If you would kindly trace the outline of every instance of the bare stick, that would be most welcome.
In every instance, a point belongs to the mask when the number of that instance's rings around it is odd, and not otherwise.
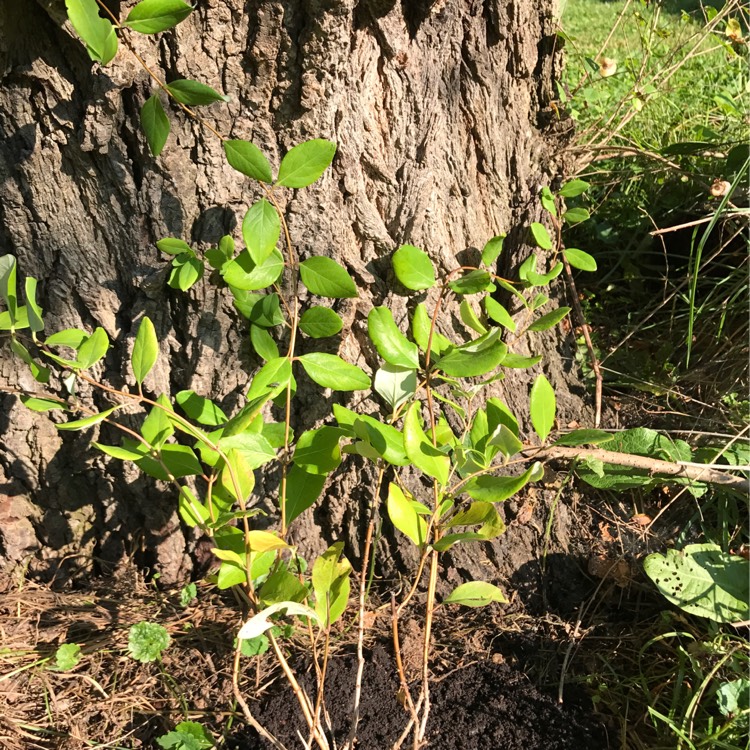
[[[411,715],[411,725],[418,725],[418,715],[409,690],[402,662],[398,630],[398,613],[395,601],[395,595],[392,594],[391,604],[392,612],[392,627],[394,650],[399,677],[401,690]]]
[[[431,557],[429,584],[426,609],[422,673],[422,694],[425,698],[421,716],[421,723],[415,739],[415,749],[424,738],[430,710],[429,687],[429,659],[434,608],[438,571],[438,550],[433,550]]]

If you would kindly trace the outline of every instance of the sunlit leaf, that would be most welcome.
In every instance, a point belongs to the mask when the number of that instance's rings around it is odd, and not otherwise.
[[[435,273],[433,265],[428,256],[423,250],[407,244],[400,247],[393,255],[392,262],[394,272],[399,282],[408,289],[415,291],[431,288],[435,283]]]
[[[324,139],[316,139],[297,144],[283,158],[280,167],[276,185],[292,188],[303,188],[315,182],[330,164],[336,152],[336,144]]]

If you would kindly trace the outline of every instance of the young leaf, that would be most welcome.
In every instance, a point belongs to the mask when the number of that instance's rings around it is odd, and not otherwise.
[[[476,581],[459,585],[443,602],[446,604],[450,603],[473,607],[477,607],[484,606],[492,602],[496,602],[503,603],[507,601],[502,592],[499,588],[486,582]]]
[[[59,646],[55,654],[55,668],[59,671],[68,671],[74,668],[80,661],[81,648],[78,644],[66,643]]]
[[[545,376],[541,373],[536,379],[530,393],[530,414],[533,427],[542,442],[546,440],[554,424],[556,408],[556,400],[554,390]]]
[[[292,370],[290,360],[284,356],[280,358],[268,361],[254,376],[247,396],[248,402],[257,399],[268,399],[273,398],[284,390],[292,377]]]
[[[486,296],[483,301],[487,315],[493,320],[507,329],[512,332],[516,332],[516,325],[509,313],[502,305],[489,296]]]
[[[246,536],[250,549],[254,552],[264,552],[272,550],[284,549],[288,549],[289,545],[282,539],[275,534],[266,531],[252,530]]]
[[[432,445],[428,439],[420,423],[419,411],[420,403],[413,403],[409,408],[404,418],[404,445],[406,454],[415,466],[423,472],[436,479],[444,486],[447,484],[450,471],[450,458]]]
[[[393,254],[392,263],[394,272],[399,282],[408,289],[415,291],[425,290],[432,287],[436,282],[434,267],[427,254],[423,250],[407,244],[402,246]]]
[[[255,351],[263,360],[268,361],[273,359],[277,359],[280,355],[277,344],[267,330],[256,325],[250,325],[250,337],[252,345]]]
[[[328,426],[318,428],[304,432],[299,438],[296,445],[293,457],[294,464],[303,468],[306,472],[325,475],[336,469],[341,464],[341,455],[340,442],[345,434],[344,429]]]
[[[305,311],[302,315],[299,321],[299,328],[310,337],[315,338],[322,338],[334,335],[340,332],[343,326],[343,321],[337,313],[329,308],[318,306],[313,306]]]
[[[103,328],[97,327],[93,333],[82,343],[78,350],[78,355],[76,364],[78,368],[86,370],[91,367],[99,361],[106,353],[109,346],[109,339]]]
[[[410,499],[406,497],[400,488],[395,483],[390,483],[387,501],[387,511],[393,526],[404,534],[416,545],[421,548],[426,543],[427,529],[427,523],[416,510]]]
[[[40,398],[23,395],[19,397],[24,406],[33,411],[42,412],[54,410],[68,410],[68,405],[64,402],[52,399]]]
[[[217,101],[228,101],[229,97],[224,96],[209,86],[193,80],[185,79],[179,79],[166,85],[166,88],[175,100],[182,104],[190,106],[203,106],[208,105]]]
[[[170,287],[186,291],[192,287],[203,276],[204,270],[204,263],[194,255],[191,250],[191,253],[184,253],[176,257],[172,262],[173,268],[168,283]]]
[[[563,253],[568,262],[573,267],[585,271],[592,272],[597,270],[596,260],[589,254],[581,250],[573,248],[568,248],[563,251]]]
[[[495,369],[504,359],[507,353],[507,348],[505,344],[498,340],[501,332],[500,328],[493,328],[486,334],[473,341],[451,350],[435,363],[435,367],[441,370],[448,375],[456,377],[472,377],[484,375]]]
[[[65,329],[51,335],[46,338],[45,343],[49,346],[62,346],[78,350],[81,345],[89,336],[87,332],[80,329]]]
[[[355,282],[344,268],[338,263],[332,259],[324,256],[315,256],[302,262],[299,269],[302,282],[309,291],[320,296],[331,298],[354,298],[359,296]]]
[[[528,325],[527,331],[545,331],[557,325],[563,318],[567,316],[571,309],[568,307],[561,307],[544,315],[529,326]]]
[[[512,477],[497,477],[486,474],[477,476],[469,480],[464,487],[465,491],[472,499],[492,503],[503,502],[517,493],[530,481],[537,476],[539,463],[536,463],[521,475]]]
[[[474,270],[465,274],[458,279],[454,281],[449,282],[449,286],[456,294],[467,295],[475,294],[484,291],[492,291],[496,288],[492,285],[490,274],[484,270]]]
[[[576,197],[586,191],[590,187],[589,183],[579,179],[574,179],[564,184],[558,192],[559,196],[566,198]]]
[[[291,188],[303,188],[315,182],[330,164],[336,151],[336,145],[324,139],[316,139],[301,143],[291,149],[283,158],[280,167],[276,185]]]
[[[342,555],[344,542],[336,542],[317,558],[313,566],[311,578],[316,602],[315,608],[324,626],[328,626],[341,617],[347,605],[350,588],[350,576],[352,568],[346,557]]]
[[[568,209],[563,215],[563,220],[569,224],[574,224],[584,222],[590,218],[590,214],[588,210],[582,207]]]
[[[270,255],[260,264],[256,264],[247,250],[243,251],[233,260],[224,265],[221,272],[226,283],[241,290],[251,291],[263,289],[274,283],[283,274],[284,264],[283,257],[277,249],[273,249]]]
[[[141,124],[145,134],[150,150],[154,157],[158,157],[166,144],[170,131],[170,123],[161,103],[159,95],[155,92],[143,105],[140,112]]]
[[[223,145],[228,162],[237,171],[261,182],[272,183],[273,179],[270,165],[267,159],[257,146],[247,140],[225,140]]]
[[[129,631],[128,650],[134,659],[143,663],[160,660],[162,652],[170,645],[170,637],[166,629],[160,624],[143,621],[131,626]]]
[[[69,20],[79,36],[86,45],[89,56],[103,65],[108,64],[114,57],[117,51],[118,41],[113,24],[109,20],[99,16],[99,7],[95,0],[66,0],[66,6]]]
[[[119,460],[127,460],[135,462],[143,458],[146,454],[146,450],[144,446],[142,452],[119,446],[113,446],[92,442],[93,446],[107,455],[108,455]]]
[[[177,238],[167,237],[156,242],[158,249],[166,254],[178,256],[184,253],[194,255],[194,252],[187,243]]]
[[[368,415],[361,415],[338,404],[334,404],[333,408],[335,417],[341,427],[350,428],[352,433],[375,448],[378,454],[391,464],[401,466],[408,465],[409,461],[405,453],[402,433],[394,427],[383,423]]]
[[[504,233],[496,236],[487,242],[481,253],[482,262],[485,266],[489,267],[496,261],[503,249],[503,242],[507,235]]]
[[[393,410],[412,397],[416,391],[417,385],[416,370],[412,368],[404,368],[385,363],[375,374],[373,384],[374,389],[386,402]]]
[[[415,307],[412,322],[412,335],[421,350],[426,353],[428,346],[431,321],[424,303],[420,303]],[[434,328],[431,343],[431,357],[437,357],[452,347],[451,342]]]
[[[539,363],[542,359],[542,355],[530,356],[519,355],[512,353],[507,353],[502,362],[504,368],[522,369],[529,368]]]
[[[141,427],[141,434],[146,441],[153,447],[157,449],[161,448],[167,439],[174,434],[174,428],[167,414],[167,410],[171,411],[172,408],[168,398],[163,394],[157,398],[157,403],[161,406],[153,406],[149,414],[144,421]]]
[[[87,428],[95,425],[106,419],[109,415],[115,411],[118,407],[113,407],[111,408],[99,413],[82,419],[54,425],[59,430],[66,430],[75,431]]]
[[[540,200],[544,209],[553,216],[557,216],[554,197],[549,188],[545,186],[542,189],[540,195]]]
[[[25,293],[27,305],[26,306],[29,327],[34,334],[40,332],[44,329],[43,312],[36,302],[36,298],[37,280],[32,277],[27,277],[25,281]]]
[[[190,721],[184,721],[177,724],[174,730],[156,739],[157,744],[164,750],[209,750],[215,746],[215,740],[209,732],[199,723]]]
[[[254,616],[243,625],[237,635],[237,639],[249,639],[257,637],[274,626],[275,622],[269,619],[273,615],[275,615],[283,611],[289,616],[294,615],[306,617],[312,619],[320,625],[320,619],[318,615],[314,610],[307,606],[290,601],[280,601],[266,608]]]
[[[268,463],[276,458],[276,454],[270,443],[263,435],[250,432],[241,433],[219,438],[218,447],[225,452],[232,450],[242,454],[243,466],[252,471]]]
[[[221,409],[209,399],[200,396],[191,390],[184,390],[179,392],[175,395],[175,399],[187,416],[191,419],[208,426],[217,426],[227,422],[227,417]]]
[[[461,302],[459,310],[459,314],[462,321],[467,327],[482,335],[487,334],[487,329],[479,319],[476,313],[468,300],[464,298]]]
[[[535,222],[530,225],[530,232],[535,244],[539,247],[545,250],[551,250],[553,246],[550,236],[546,228],[540,223]]]
[[[314,504],[321,493],[327,477],[322,474],[315,474],[308,472],[296,465],[292,465],[287,474],[286,497],[286,521],[288,525],[303,512]]]
[[[346,362],[338,356],[325,353],[316,352],[304,355],[298,358],[309,377],[320,386],[340,391],[366,390],[370,388],[371,384],[370,378],[359,367]]]
[[[33,376],[36,381],[45,384],[49,382],[50,374],[50,370],[38,364],[32,357],[28,350],[21,344],[19,340],[14,337],[10,339],[10,345],[13,352],[26,364],[30,367]],[[53,355],[47,355],[54,359]]]
[[[376,307],[371,310],[368,316],[368,333],[378,352],[385,361],[393,366],[415,369],[419,369],[419,357],[417,345],[408,341],[395,324],[391,311],[386,307]]]
[[[155,34],[173,27],[185,19],[194,9],[181,0],[141,0],[130,12],[124,24],[135,31],[145,34]]]
[[[145,315],[140,324],[134,345],[132,356],[132,367],[135,379],[139,386],[143,383],[146,377],[156,363],[158,357],[159,349],[158,341],[152,321]]]
[[[280,220],[276,211],[269,201],[264,198],[252,205],[244,217],[242,228],[242,233],[246,248],[256,265],[262,264],[274,250],[279,239],[281,228]]]
[[[12,255],[8,254],[0,257],[0,295],[5,301],[8,309],[11,325],[14,325],[15,321],[17,306],[17,296],[16,279],[17,267],[16,258]]]

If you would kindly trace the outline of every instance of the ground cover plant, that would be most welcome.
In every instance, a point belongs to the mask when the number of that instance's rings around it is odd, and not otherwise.
[[[55,423],[60,430],[84,430],[106,423],[124,434],[120,444],[94,443],[99,450],[173,486],[183,522],[209,537],[219,567],[211,580],[218,589],[235,592],[243,625],[237,633],[231,675],[232,694],[246,722],[276,748],[285,745],[257,719],[240,684],[244,659],[271,652],[297,700],[302,721],[295,738],[305,747],[354,746],[363,697],[364,650],[381,494],[388,521],[414,545],[414,571],[398,591],[379,590],[386,607],[404,726],[393,742],[419,747],[429,733],[434,617],[459,620],[453,606],[477,607],[506,601],[506,592],[485,581],[463,581],[438,602],[437,585],[441,556],[455,546],[490,541],[506,529],[497,507],[543,476],[545,460],[573,461],[577,477],[599,489],[648,489],[672,483],[699,497],[713,484],[744,492],[747,482],[735,473],[727,445],[697,453],[686,443],[641,427],[620,433],[579,429],[557,436],[555,393],[545,375],[537,374],[529,394],[529,429],[497,398],[483,396],[484,388],[503,376],[504,369],[534,367],[542,357],[512,351],[524,338],[560,324],[572,312],[568,306],[550,310],[546,287],[563,273],[572,280],[572,269],[596,270],[590,253],[563,245],[563,225],[586,221],[589,212],[579,204],[589,185],[579,178],[539,193],[547,223],[533,222],[523,230],[536,248],[510,279],[493,270],[506,236],[490,237],[476,265],[463,265],[439,279],[428,253],[407,243],[391,256],[393,274],[406,296],[422,295],[401,327],[388,307],[373,307],[367,314],[367,337],[383,362],[372,378],[354,363],[324,351],[296,352],[303,335],[313,343],[344,332],[344,321],[325,301],[357,297],[358,285],[346,269],[330,257],[314,256],[299,262],[278,193],[311,187],[333,161],[336,145],[316,137],[291,148],[275,168],[251,141],[224,139],[217,132],[230,166],[258,184],[258,199],[247,209],[242,226],[243,249],[238,254],[230,235],[202,253],[179,237],[162,238],[157,247],[171,259],[168,285],[185,293],[210,269],[248,323],[250,343],[264,363],[250,378],[244,402],[230,415],[203,394],[152,392],[148,379],[163,347],[148,316],[141,319],[121,389],[102,384],[96,371],[110,344],[105,330],[68,329],[47,334],[34,279],[28,276],[19,295],[15,257],[3,255],[0,291],[7,307],[2,319],[13,353],[27,363],[40,388],[52,382],[52,391],[18,389],[25,406],[39,412],[69,411],[71,419]],[[339,540],[315,560],[303,560],[286,538],[291,524],[314,505],[327,478],[351,455],[376,463],[377,474],[355,595],[351,597],[353,569]],[[736,623],[746,613],[745,560],[719,544],[685,547],[680,558],[662,554],[649,558],[648,573],[673,602],[684,607],[684,581],[712,571],[698,587],[690,606],[720,622]],[[93,58],[105,63],[114,56],[120,25],[147,34],[164,32],[184,19],[191,10],[180,2],[144,0],[122,22],[101,17],[95,3],[68,0],[69,17]],[[170,134],[169,117],[161,98],[187,111],[221,100],[222,94],[196,81],[155,81],[158,88],[141,109],[141,123],[152,151],[158,156]],[[357,411],[335,404],[327,424],[295,435],[291,407],[299,376],[332,391],[375,391],[370,410]],[[336,622],[343,618],[357,631],[344,733],[325,695]],[[128,629],[128,651],[135,661],[158,664],[162,679],[181,695],[164,663],[170,648],[169,632],[159,623],[141,619]],[[156,740],[161,747],[211,747],[219,738],[191,716],[192,707],[183,701],[184,719]],[[256,473],[272,466],[278,481],[273,517],[252,502]],[[744,685],[740,678],[724,682],[718,693],[730,722],[743,711]],[[466,337],[452,342],[439,331],[447,299],[457,298]],[[55,668],[65,673],[78,667],[78,645],[72,638],[54,652]],[[81,385],[108,392],[113,404],[102,411],[76,396]],[[306,652],[314,679],[304,681],[290,662],[289,642]],[[417,636],[410,674],[403,627],[417,619]],[[719,664],[740,673],[733,646],[728,646]],[[180,593],[180,606],[195,606],[196,588]],[[501,289],[518,312],[515,316],[493,295]],[[299,304],[301,286],[312,295],[312,304]],[[658,718],[674,726],[675,717],[661,713]],[[589,340],[594,370],[599,362]],[[683,723],[677,734],[693,732]]]

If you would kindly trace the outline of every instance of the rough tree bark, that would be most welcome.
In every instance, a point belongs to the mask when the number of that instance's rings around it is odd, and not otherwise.
[[[194,77],[231,96],[231,102],[212,106],[206,114],[224,136],[252,140],[277,164],[287,148],[305,138],[325,137],[339,144],[334,165],[313,188],[287,195],[284,210],[300,256],[327,253],[344,263],[363,289],[361,299],[337,304],[352,330],[340,344],[341,354],[371,370],[377,362],[366,342],[366,314],[371,304],[392,304],[398,321],[407,312],[404,299],[393,295],[389,256],[404,241],[425,248],[444,271],[472,258],[491,236],[511,230],[502,262],[511,268],[528,254],[523,227],[539,216],[536,193],[557,176],[559,139],[545,128],[557,63],[552,0],[205,0],[185,23],[158,38],[133,37],[146,62],[169,79]],[[229,231],[238,237],[238,220],[256,196],[254,187],[226,164],[219,141],[180,113],[173,114],[173,135],[160,159],[151,158],[138,124],[138,111],[153,85],[124,48],[106,69],[93,64],[65,21],[63,0],[5,1],[0,6],[0,254],[15,253],[22,273],[38,277],[51,328],[103,326],[115,342],[100,372],[108,381],[122,386],[136,322],[143,313],[151,317],[164,344],[155,384],[162,391],[189,388],[236,405],[255,362],[246,341],[246,328],[226,293],[206,280],[186,295],[166,287],[167,263],[153,243],[162,236],[178,236],[201,248]],[[5,562],[50,575],[66,556],[80,571],[104,571],[131,555],[172,581],[190,573],[196,541],[180,526],[171,492],[88,449],[92,434],[59,434],[44,416],[31,413],[6,394],[0,418],[0,554]],[[323,499],[295,525],[294,535],[304,551],[319,550],[338,537],[346,539],[356,560],[371,498],[372,472],[353,459],[332,478]],[[483,578],[501,577],[530,557],[536,531],[520,523],[495,544],[467,547],[448,560],[460,575],[479,571]],[[570,336],[538,334],[532,347],[546,355],[544,370],[558,391],[562,422],[581,418]],[[517,371],[499,386],[501,396],[524,417],[532,373]],[[295,421],[299,431],[325,416],[333,400],[301,395]],[[0,362],[0,384],[36,387],[4,345]],[[380,555],[386,575],[409,563],[385,523]],[[111,0],[110,8],[122,17],[135,2]],[[449,314],[440,325],[461,326]],[[258,488],[261,498],[274,485]]]

